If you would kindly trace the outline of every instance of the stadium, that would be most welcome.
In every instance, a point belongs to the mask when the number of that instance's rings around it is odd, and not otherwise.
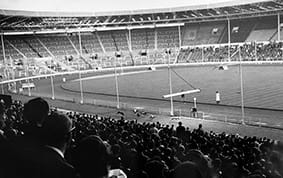
[[[0,52],[1,118],[0,133],[4,140],[25,135],[25,124],[32,124],[32,114],[25,116],[29,112],[40,113],[33,118],[42,118],[45,112],[40,107],[42,103],[48,102],[51,112],[60,112],[74,123],[73,145],[75,151],[80,148],[87,153],[91,149],[79,146],[83,136],[96,136],[88,141],[89,146],[95,140],[106,144],[113,154],[109,163],[110,171],[90,173],[91,168],[82,157],[86,156],[80,150],[77,155],[64,155],[81,177],[102,177],[106,174],[127,177],[145,177],[180,178],[186,174],[195,177],[283,177],[282,139],[283,135],[283,85],[282,80],[283,62],[282,23],[283,0],[242,0],[208,4],[152,9],[93,12],[36,11],[1,9],[0,14],[0,23],[1,35]],[[19,168],[21,175],[9,166],[9,160],[7,164],[0,164],[0,177],[8,177],[54,177],[51,167],[45,170],[44,165],[39,176],[28,171],[29,165]],[[47,124],[43,121],[34,125],[56,132],[61,122]],[[95,162],[97,155],[91,153],[93,165],[99,170],[102,162]],[[60,172],[59,177],[73,177],[69,172]],[[44,133],[49,142],[55,136],[49,133]],[[52,116],[59,120],[64,117],[50,114],[47,119]],[[43,157],[38,164],[48,164]],[[31,165],[35,166],[38,160],[33,160]],[[33,146],[22,144],[32,150]],[[30,154],[28,149],[21,154]],[[123,171],[119,175],[113,170]],[[207,168],[202,164],[207,161]],[[13,154],[15,160],[20,159]],[[36,129],[30,129],[36,134]],[[23,121],[27,116],[28,122]],[[28,103],[32,109],[28,110]],[[24,161],[30,162],[23,157]]]

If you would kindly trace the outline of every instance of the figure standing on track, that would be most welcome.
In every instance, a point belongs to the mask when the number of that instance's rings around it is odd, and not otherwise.
[[[196,107],[192,107],[191,110],[191,115],[193,118],[197,118],[197,108]]]
[[[185,102],[185,94],[182,94],[181,97],[183,102]],[[180,91],[183,92],[183,90]]]
[[[216,92],[216,104],[219,104],[220,102],[220,94],[217,90]]]

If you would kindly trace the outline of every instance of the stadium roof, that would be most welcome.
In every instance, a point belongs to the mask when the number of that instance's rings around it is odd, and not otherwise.
[[[160,24],[207,21],[218,20],[223,20],[235,18],[261,16],[274,15],[283,12],[283,0],[234,0],[234,1],[211,4],[170,8],[153,9],[125,11],[103,12],[58,12],[34,11],[0,10],[0,29],[4,31],[32,30],[36,30],[60,28],[95,27],[103,27],[128,26],[137,25]]]
[[[102,1],[98,2],[94,0],[94,2],[99,3],[99,5],[95,5],[95,3],[88,4],[90,5],[92,10],[80,10],[80,8],[84,9],[87,4],[79,3],[76,9],[72,8],[68,9],[68,3],[64,4],[64,7],[55,7],[56,10],[48,10],[48,8],[41,7],[41,10],[29,10],[34,8],[32,6],[20,9],[2,9],[0,13],[6,15],[31,16],[35,16],[39,17],[44,16],[72,17],[77,16],[75,17],[88,16],[97,16],[120,15],[125,15],[140,14],[162,12],[175,12],[187,10],[196,10],[205,9],[226,7],[230,6],[234,6],[271,1],[269,0],[218,0],[214,1],[206,0],[198,0],[200,3],[189,5],[175,7],[177,3],[178,5],[178,0],[173,1],[176,2],[170,7],[162,6],[162,3],[158,6],[162,8],[151,8],[157,3],[151,3],[146,1],[153,1],[151,0],[144,0],[140,2],[146,5],[141,8],[136,6],[132,7],[131,5],[124,5],[124,9],[121,7],[117,9],[111,5],[107,4],[107,6],[104,5]],[[156,0],[156,2],[163,2],[161,1],[168,2],[163,0]],[[210,1],[210,3],[202,3],[202,1]],[[121,0],[121,2],[125,1],[130,2],[127,0]],[[101,4],[102,8],[98,8]],[[132,2],[138,2],[133,0],[132,0]],[[109,2],[108,0],[104,0],[104,1]],[[47,0],[42,2],[48,2]],[[188,2],[182,4],[188,4]],[[179,0],[181,2],[183,0]]]

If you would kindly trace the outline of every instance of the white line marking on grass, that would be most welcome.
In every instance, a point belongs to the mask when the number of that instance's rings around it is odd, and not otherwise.
[[[106,75],[101,75],[88,77],[80,79],[83,81],[84,80],[97,79],[104,78],[113,77],[116,75],[114,74],[104,74]],[[151,72],[153,71],[135,71],[135,72],[117,73],[117,76],[120,76],[129,75],[143,73]],[[71,81],[74,82],[81,80],[79,79],[76,79],[74,80]]]
[[[254,122],[255,124],[262,125],[267,125],[267,123],[261,122]]]

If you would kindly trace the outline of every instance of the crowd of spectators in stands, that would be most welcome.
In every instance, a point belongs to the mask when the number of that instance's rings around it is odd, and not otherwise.
[[[63,177],[99,178],[110,177],[147,178],[263,178],[280,178],[283,174],[283,157],[282,146],[279,141],[266,138],[249,137],[224,133],[206,132],[200,124],[198,129],[193,129],[183,126],[180,121],[177,127],[155,123],[140,123],[135,120],[126,120],[123,116],[119,119],[94,115],[71,112],[64,114],[50,108],[47,102],[40,98],[35,98],[24,104],[16,100],[9,108],[5,108],[2,102],[0,106],[0,158],[0,177],[30,177],[44,178]]]
[[[241,57],[243,61],[274,61],[283,59],[283,48],[282,42],[257,43],[251,42],[253,43],[245,43],[241,45]],[[180,62],[222,62],[227,61],[228,57],[228,45],[216,46],[194,47],[190,47],[187,49],[182,49],[179,55],[178,60]],[[239,59],[238,45],[231,44],[230,49],[230,57],[232,61],[238,61]]]
[[[256,43],[246,44],[244,45],[245,51],[244,55],[245,53],[244,59],[247,60],[252,60],[267,61],[272,60],[270,61],[278,60],[282,60],[283,56],[281,55],[283,54],[282,51],[282,42],[279,43],[275,42],[270,42],[265,44],[263,43]]]

